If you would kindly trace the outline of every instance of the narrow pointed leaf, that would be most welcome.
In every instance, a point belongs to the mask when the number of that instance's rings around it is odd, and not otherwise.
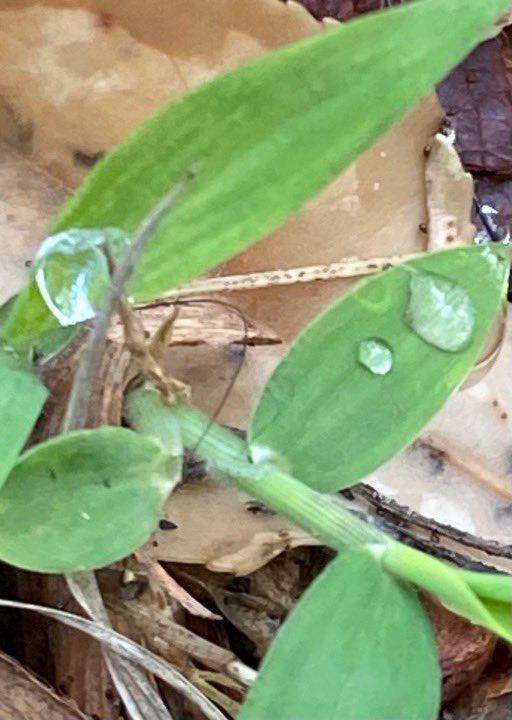
[[[97,568],[120,559],[144,543],[157,525],[163,503],[179,477],[170,477],[167,455],[155,441],[123,428],[105,427],[94,430],[80,431],[62,435],[36,446],[20,458],[0,492],[0,559],[22,568],[45,572],[64,572]]]
[[[196,171],[196,180],[182,203],[164,221],[145,252],[131,292],[140,299],[152,298],[218,264],[274,229],[335,177],[368,146],[407,111],[481,39],[487,27],[509,6],[509,0],[489,0],[469,3],[465,0],[423,0],[379,14],[368,15],[264,56],[258,60],[213,80],[157,114],[94,168],[77,194],[66,204],[53,229],[116,227],[131,233],[159,199],[188,171]],[[11,322],[8,329],[11,343],[19,330],[16,322]],[[21,295],[13,317],[23,311]]]
[[[6,353],[0,352],[0,420],[1,424],[0,443],[0,486],[3,484],[21,452],[42,409],[47,396],[47,390],[35,374],[21,365],[14,357]]]
[[[239,716],[240,720],[351,720],[433,720],[438,717],[441,680],[436,647],[428,620],[414,592],[407,586],[397,582],[380,568],[378,561],[365,550],[351,550],[335,559],[306,592],[280,631],[265,658],[257,680],[251,690]]]
[[[362,283],[315,320],[298,338],[267,384],[254,415],[250,429],[250,443],[282,457],[293,475],[316,489],[327,491],[349,486],[374,470],[411,442],[457,387],[474,363],[504,297],[507,264],[504,258],[488,249],[475,246],[423,256]],[[411,285],[416,288],[418,276],[432,279],[433,299],[430,316],[420,313],[416,327],[411,326]],[[383,375],[378,368],[371,369],[361,356],[361,346],[369,339],[378,342],[392,353],[392,365]],[[460,349],[448,351],[431,342],[442,343],[443,336],[460,339]]]
[[[488,629],[509,642],[512,642],[512,577],[488,574],[468,573],[408,546],[394,543],[387,548],[382,557],[383,567],[397,577],[404,579],[437,596],[446,606],[475,623]]]

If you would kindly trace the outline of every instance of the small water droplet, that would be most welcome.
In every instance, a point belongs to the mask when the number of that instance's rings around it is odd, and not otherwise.
[[[369,338],[359,342],[358,353],[358,361],[373,374],[378,375],[387,375],[391,370],[393,366],[393,352],[386,342],[377,338]]]
[[[71,326],[93,318],[103,303],[110,281],[109,268],[103,248],[108,246],[114,259],[119,258],[129,244],[129,238],[123,231],[113,228],[103,229],[71,229],[49,237],[41,245],[34,262],[34,277],[39,290],[48,307],[63,327]]]
[[[447,352],[459,352],[470,342],[475,326],[475,314],[472,302],[466,291],[459,285],[446,278],[427,272],[419,272],[411,275],[410,284],[410,295],[406,315],[406,320],[409,325],[423,340],[437,348]]]

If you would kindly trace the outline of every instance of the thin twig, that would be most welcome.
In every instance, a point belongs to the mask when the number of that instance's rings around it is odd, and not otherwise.
[[[142,308],[170,304],[190,297],[221,292],[248,291],[271,287],[277,287],[323,280],[322,281],[357,277],[375,274],[389,267],[407,262],[419,256],[419,253],[366,259],[352,258],[345,258],[339,262],[283,269],[276,269],[252,273],[215,277],[192,281],[162,298],[137,305]]]
[[[102,311],[98,313],[94,328],[84,351],[75,376],[62,428],[63,432],[79,429],[86,425],[90,398],[90,393],[95,373],[105,346],[111,321],[121,299],[126,285],[133,273],[144,248],[151,238],[160,223],[181,196],[192,177],[190,173],[180,182],[162,199],[142,222],[136,232],[130,245],[114,271],[111,288]]]

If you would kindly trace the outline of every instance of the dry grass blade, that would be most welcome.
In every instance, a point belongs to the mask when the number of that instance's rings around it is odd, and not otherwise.
[[[189,699],[208,720],[225,720],[225,716],[191,683],[173,666],[156,655],[131,640],[111,629],[101,624],[64,611],[38,605],[2,599],[0,603],[0,607],[8,607],[37,612],[45,616],[59,621],[94,638],[123,658],[136,663],[165,682],[171,687]]]
[[[145,672],[129,661],[108,649],[104,649],[104,656],[109,671],[127,712],[133,720],[146,720],[150,718],[157,720],[172,720],[172,717]],[[110,622],[93,572],[83,572],[66,576],[68,585],[75,599],[92,618],[110,628]]]

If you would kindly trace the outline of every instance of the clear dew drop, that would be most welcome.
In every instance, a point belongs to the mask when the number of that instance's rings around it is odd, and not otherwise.
[[[446,352],[459,352],[469,344],[475,328],[475,312],[471,299],[465,290],[459,285],[441,276],[425,272],[411,274],[409,303],[406,312],[406,321],[418,336],[431,345]]]
[[[358,353],[358,359],[361,365],[368,369],[373,375],[386,375],[392,370],[393,364],[393,353],[389,345],[383,340],[376,338],[369,338],[359,342]]]
[[[34,262],[34,277],[39,290],[46,304],[62,326],[71,326],[93,318],[103,303],[110,281],[108,264],[103,248],[108,246],[114,259],[119,258],[128,246],[130,239],[124,232],[115,228],[102,229],[71,229],[49,237],[41,245]]]

